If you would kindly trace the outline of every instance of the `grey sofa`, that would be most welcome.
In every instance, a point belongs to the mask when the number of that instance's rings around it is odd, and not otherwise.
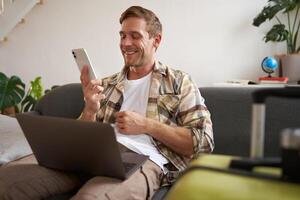
[[[251,118],[252,92],[260,88],[230,87],[204,87],[200,89],[202,96],[206,99],[206,104],[211,113],[212,117],[214,131],[215,147],[214,153],[219,154],[225,154],[241,156],[249,156]],[[296,100],[273,98],[267,99],[266,122],[265,156],[279,156],[279,134],[282,129],[288,127],[300,127],[300,121],[299,115],[300,107],[300,101]],[[34,111],[41,115],[56,116],[70,118],[77,118],[80,114],[84,106],[82,90],[80,83],[74,83],[61,86],[53,90],[44,96],[37,104]],[[154,195],[153,199],[162,199],[168,190],[168,188],[163,188]],[[60,196],[52,197],[50,200],[67,199],[73,194],[65,194]]]

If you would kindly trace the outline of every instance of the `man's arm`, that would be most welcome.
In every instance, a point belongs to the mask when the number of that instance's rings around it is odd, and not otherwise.
[[[192,137],[191,130],[183,127],[172,127],[155,120],[147,118],[135,112],[126,111],[116,113],[116,125],[120,132],[124,134],[133,135],[137,134],[146,133],[163,143],[171,149],[181,155],[186,157],[190,157],[193,153],[193,141]]]
[[[154,138],[160,141],[166,145],[168,147],[179,154],[184,156],[187,157],[191,157],[193,154],[193,142],[191,130],[183,127],[172,127],[154,120],[150,119],[148,119],[146,125],[146,132]]]

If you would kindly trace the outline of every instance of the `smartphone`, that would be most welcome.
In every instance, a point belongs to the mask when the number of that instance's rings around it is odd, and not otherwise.
[[[84,66],[88,66],[89,72],[89,76],[90,80],[97,79],[97,77],[93,67],[92,66],[86,51],[84,48],[79,48],[77,49],[72,49],[72,53],[75,60],[77,64],[80,71],[81,73],[81,71]]]

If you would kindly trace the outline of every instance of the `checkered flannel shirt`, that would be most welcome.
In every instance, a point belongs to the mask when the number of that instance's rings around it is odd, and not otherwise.
[[[159,141],[153,138],[151,138],[153,144],[159,151],[163,155],[180,171],[184,170],[191,159],[198,156],[199,153],[204,152],[211,152],[214,147],[212,124],[210,117],[210,114],[205,105],[202,97],[197,87],[192,81],[189,75],[179,70],[174,70],[163,64],[157,61],[156,62],[151,77],[151,84],[149,93],[146,117],[154,119],[171,126],[176,126],[185,127],[191,130],[193,141],[193,156],[189,158],[180,155],[169,148]],[[97,121],[108,123],[115,123],[115,119],[114,114],[120,110],[123,101],[124,85],[128,68],[124,68],[121,72],[101,80],[104,88],[103,92],[107,97],[100,102],[101,105],[99,111],[97,114]]]

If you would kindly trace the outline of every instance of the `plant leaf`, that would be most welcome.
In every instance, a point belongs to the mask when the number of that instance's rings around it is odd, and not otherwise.
[[[29,82],[31,83],[31,89],[29,95],[36,99],[36,100],[40,99],[43,95],[43,88],[41,82],[41,77],[39,76],[40,77],[36,77],[33,81]]]
[[[287,13],[295,9],[295,8],[300,2],[299,0],[280,0],[280,3],[283,4],[283,5],[285,8],[283,12],[283,13]]]
[[[261,12],[255,17],[252,24],[257,27],[261,25],[263,23],[268,19],[270,20],[280,11],[284,9],[284,8],[281,4],[277,4],[275,5],[271,5],[265,6]]]
[[[284,41],[288,39],[289,33],[285,28],[285,25],[283,24],[277,24],[275,25],[271,28],[271,29],[266,35],[264,38],[265,42],[273,41],[274,42],[280,42]]]
[[[15,76],[8,78],[4,73],[0,72],[0,110],[2,110],[5,108],[17,105],[19,103],[20,103],[25,94],[25,85],[21,80],[19,77]]]
[[[262,11],[255,17],[253,21],[253,25],[258,27],[268,19],[271,20],[278,12],[282,11],[283,13],[287,13],[295,9],[296,6],[300,4],[300,0],[269,0],[268,3],[268,5],[264,7]]]
[[[21,112],[27,112],[33,110],[34,107],[37,101],[34,97],[30,96],[26,96],[22,102],[21,103],[21,108],[22,108]]]

